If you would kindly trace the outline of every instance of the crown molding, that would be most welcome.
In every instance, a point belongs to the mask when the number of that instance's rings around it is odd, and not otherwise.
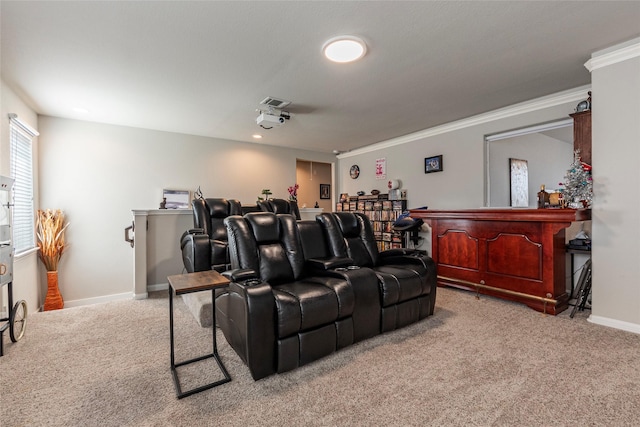
[[[630,59],[637,57],[640,57],[640,38],[637,38],[622,44],[617,45],[610,48],[593,53],[591,59],[584,64],[585,68],[590,72],[594,70],[618,63]]]
[[[586,85],[577,88],[561,92],[499,109],[489,112],[452,122],[399,137],[376,143],[338,155],[337,158],[342,159],[391,147],[404,144],[473,126],[519,115],[561,105],[566,103],[584,100],[586,92],[591,89],[591,85]]]

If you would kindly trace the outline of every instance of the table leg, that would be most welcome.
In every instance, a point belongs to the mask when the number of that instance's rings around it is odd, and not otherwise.
[[[213,349],[213,353],[217,359],[218,356],[217,347],[216,331],[215,300],[215,289],[212,289],[211,293],[212,301],[211,308],[212,306],[212,333]]]
[[[169,296],[170,326],[170,365],[173,378],[176,389],[178,396],[182,394],[179,380],[176,368],[175,360],[174,331],[174,324],[173,301],[173,290],[171,286],[169,286]]]
[[[231,377],[222,362],[218,354],[217,348],[216,333],[215,304],[215,290],[212,288],[212,337],[213,351],[211,354],[207,354],[175,364],[174,337],[173,295],[173,289],[169,285],[170,330],[171,360],[171,369],[178,399],[197,393],[204,390],[212,388],[231,381]],[[183,366],[203,360],[213,357],[215,359],[219,368],[225,377],[218,381],[208,384],[183,392],[180,383],[178,375],[177,368]]]

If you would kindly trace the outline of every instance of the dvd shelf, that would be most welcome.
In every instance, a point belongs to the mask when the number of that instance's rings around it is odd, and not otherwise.
[[[388,194],[377,194],[379,195],[349,196],[346,201],[336,203],[336,212],[344,211],[359,212],[365,214],[371,221],[378,248],[380,251],[394,248],[403,248],[403,243],[401,233],[393,230],[393,224],[400,215],[406,210],[407,204],[407,200],[389,200]]]

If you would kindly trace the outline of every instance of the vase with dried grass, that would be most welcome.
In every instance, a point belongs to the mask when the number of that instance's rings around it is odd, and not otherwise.
[[[58,264],[65,248],[65,243],[64,232],[68,225],[65,221],[64,213],[60,210],[47,210],[37,210],[37,235],[39,252],[39,256],[47,271],[47,293],[45,298],[44,307],[45,311],[49,310],[62,309],[64,306],[64,302],[58,286]]]

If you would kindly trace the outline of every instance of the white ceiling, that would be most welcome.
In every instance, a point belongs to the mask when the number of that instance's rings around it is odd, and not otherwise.
[[[640,36],[640,2],[587,2],[562,1],[450,2],[349,2],[183,1],[45,2],[1,0],[0,6],[1,22],[1,78],[39,114],[251,142],[255,132],[265,135],[260,143],[326,152],[350,150],[488,111],[590,83],[590,74],[583,66],[593,52]],[[322,58],[321,47],[328,38],[343,34],[358,35],[367,41],[368,53],[361,61],[350,64],[334,64]],[[292,119],[281,127],[262,131],[255,122],[257,104],[267,96],[290,100]],[[73,107],[87,108],[88,114],[73,112]]]

